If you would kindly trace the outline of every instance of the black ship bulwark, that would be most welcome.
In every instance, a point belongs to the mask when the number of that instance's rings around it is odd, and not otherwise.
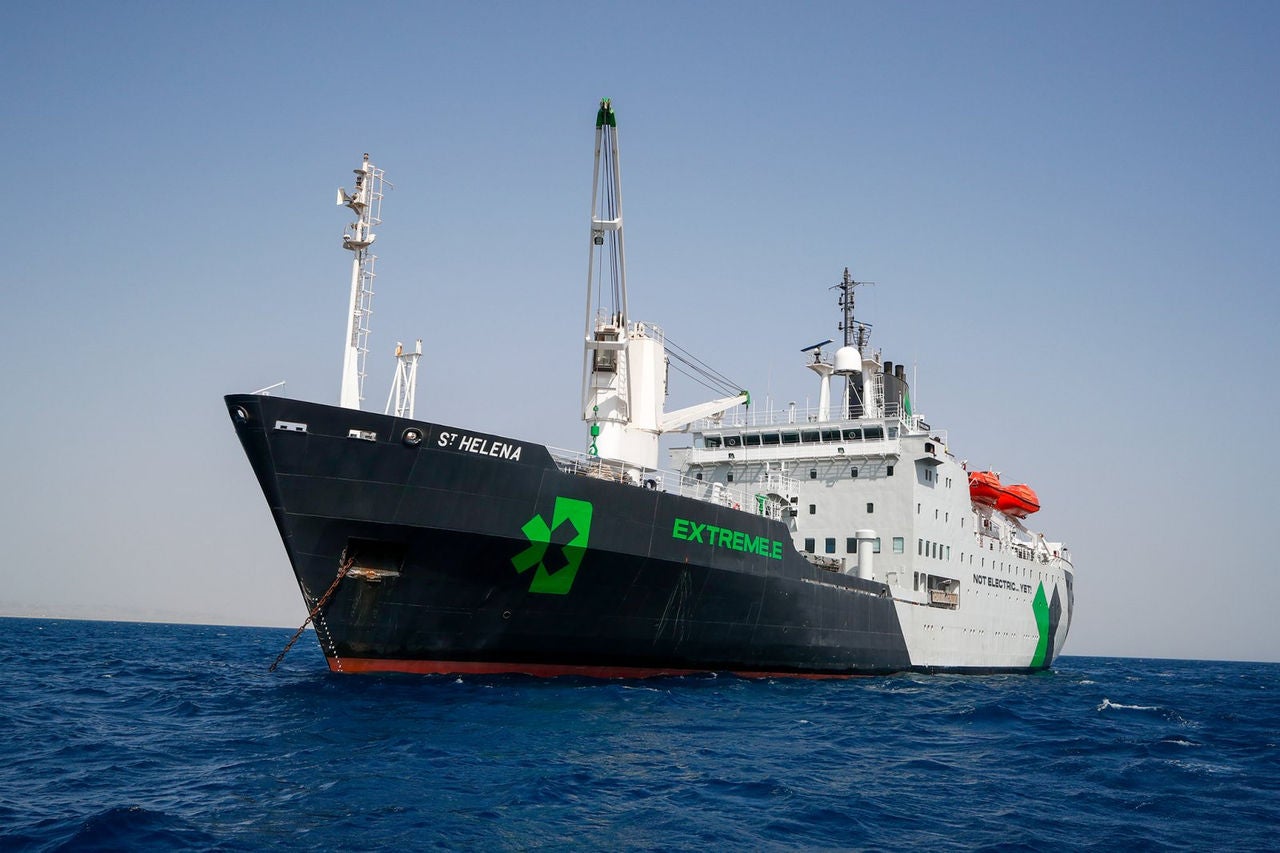
[[[496,673],[621,677],[713,671],[824,676],[888,673],[912,666],[888,586],[820,568],[800,555],[785,524],[773,518],[664,491],[651,482],[630,481],[616,469],[555,458],[543,445],[403,418],[264,395],[232,395],[225,398],[232,421],[265,495],[309,609],[314,608],[345,566],[347,571],[315,617],[316,633],[332,670],[345,672]]]

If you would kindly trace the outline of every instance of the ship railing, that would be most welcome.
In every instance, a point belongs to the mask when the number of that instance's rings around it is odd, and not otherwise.
[[[549,447],[549,451],[558,468],[565,473],[610,481],[645,489],[662,491],[712,504],[780,520],[789,508],[789,497],[798,492],[798,484],[795,480],[776,474],[778,490],[775,495],[772,478],[767,486],[770,494],[758,493],[749,488],[742,488],[687,477],[675,471],[634,467],[581,452]]]
[[[806,406],[802,408],[792,404],[781,410],[771,408],[755,409],[748,406],[739,406],[715,416],[696,420],[689,428],[694,431],[723,429],[737,427],[800,426],[818,424],[857,423],[861,422],[912,423],[916,420],[915,416],[903,416],[902,407],[895,402],[884,407],[884,412],[875,418],[853,417],[841,417],[839,404],[833,405],[826,418],[822,418],[819,407]]]
[[[281,381],[265,387],[253,392],[253,395],[271,396],[273,391],[279,390],[280,394],[283,395],[286,384],[286,381]]]

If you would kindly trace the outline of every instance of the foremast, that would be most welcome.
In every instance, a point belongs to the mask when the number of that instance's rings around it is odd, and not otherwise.
[[[583,365],[583,418],[589,425],[589,454],[634,468],[651,469],[658,467],[659,437],[663,432],[682,428],[698,418],[711,416],[743,402],[747,392],[665,414],[664,409],[667,386],[667,358],[661,330],[644,322],[631,322],[628,304],[617,124],[609,99],[602,99],[597,112],[592,194]]]
[[[376,238],[371,228],[381,224],[380,211],[384,185],[383,171],[370,163],[366,152],[359,168],[355,169],[355,187],[349,194],[343,187],[338,190],[336,203],[352,210],[356,215],[356,221],[348,225],[343,237],[343,248],[353,252],[352,275],[339,404],[344,408],[359,409],[362,403],[372,299],[376,257],[369,250]]]

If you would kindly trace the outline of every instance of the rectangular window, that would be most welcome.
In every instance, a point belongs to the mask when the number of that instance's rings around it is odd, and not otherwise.
[[[858,468],[854,467],[855,468],[851,468],[851,478],[857,478],[858,476]]]
[[[811,468],[809,472],[810,479],[817,479],[817,472],[816,468]]]
[[[868,502],[866,505],[866,510],[867,514],[874,514],[874,503]]]
[[[731,471],[727,473],[727,482],[733,482],[734,480],[734,476],[732,471]]]
[[[804,550],[810,553],[814,553],[815,549],[815,538],[806,538],[804,541]]]
[[[809,511],[810,515],[812,515],[816,514],[816,504],[810,504],[809,507]]]
[[[913,589],[917,591],[919,590],[919,572],[913,572]]]
[[[825,538],[825,552],[828,554],[832,554],[836,553],[836,538],[832,537]]]
[[[887,476],[894,476],[894,465],[891,464],[887,466]]]
[[[856,538],[850,537],[846,539],[846,553],[853,554],[857,552],[857,542]]]
[[[904,554],[905,548],[905,544],[904,537],[898,536],[893,538],[893,553],[898,554]]]
[[[873,553],[878,554],[881,552],[881,539],[877,536],[873,541]]]
[[[923,539],[918,539],[918,555],[923,555]]]

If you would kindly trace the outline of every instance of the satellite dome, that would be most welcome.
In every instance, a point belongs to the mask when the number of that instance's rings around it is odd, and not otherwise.
[[[836,351],[834,359],[834,369],[836,373],[847,374],[861,371],[862,361],[860,354],[856,348],[851,346],[844,346]]]

